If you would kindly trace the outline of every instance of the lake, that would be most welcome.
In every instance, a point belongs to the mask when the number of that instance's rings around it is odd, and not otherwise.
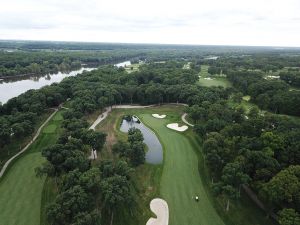
[[[26,79],[23,78],[25,77],[19,77],[13,78],[13,80],[9,79],[5,79],[1,81],[0,82],[0,102],[3,104],[7,102],[8,100],[21,94],[31,89],[38,89],[44,86],[49,85],[56,82],[58,83],[62,81],[65,77],[75,76],[84,72],[85,71],[91,71],[97,68],[81,68],[81,69],[69,72],[63,73],[65,72],[59,72],[55,74],[50,74],[43,76],[32,76],[26,77]]]
[[[20,77],[16,76],[11,78],[6,78],[2,80],[0,80],[0,102],[3,104],[7,102],[8,100],[21,94],[31,89],[38,89],[44,86],[49,85],[56,82],[57,83],[61,82],[64,78],[72,76],[75,76],[84,72],[85,71],[91,71],[98,68],[92,67],[94,68],[83,68],[69,72],[59,72],[55,74],[51,74],[40,76],[30,76]],[[132,64],[131,63],[130,61],[125,61],[115,64],[114,65],[114,66],[119,67],[124,67]]]
[[[138,123],[134,121],[129,122],[124,119],[122,122],[120,129],[123,132],[128,132],[130,128],[135,128],[139,129],[142,133],[144,138],[144,143],[148,146],[148,150],[145,157],[146,162],[152,164],[161,164],[163,161],[163,151],[162,146],[159,140],[153,131],[151,130],[142,123]]]

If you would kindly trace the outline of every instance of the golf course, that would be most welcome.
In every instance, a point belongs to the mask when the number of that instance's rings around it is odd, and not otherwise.
[[[160,191],[161,197],[167,201],[170,211],[170,224],[175,225],[188,224],[193,225],[212,224],[219,225],[224,224],[216,212],[208,198],[198,172],[198,161],[197,156],[189,139],[185,135],[170,129],[166,127],[167,120],[161,120],[154,118],[149,114],[141,114],[139,116],[146,125],[155,131],[163,144],[165,152],[165,157],[160,186]],[[200,198],[199,203],[194,200],[196,195]]]
[[[212,75],[208,73],[208,70],[209,66],[207,65],[202,65],[201,67],[201,71],[199,74],[199,81],[198,81],[201,86],[209,87],[216,86],[221,86],[225,88],[229,87],[233,86],[232,85],[228,79],[226,77],[218,75]]]
[[[219,225],[224,224],[222,220],[216,211],[211,202],[200,177],[198,166],[198,158],[196,152],[195,146],[200,147],[197,142],[196,138],[191,128],[184,132],[174,131],[167,127],[167,124],[176,122],[182,125],[181,117],[184,107],[182,106],[169,106],[154,107],[145,109],[114,109],[111,114],[96,127],[97,130],[107,131],[113,129],[116,136],[121,139],[123,136],[119,130],[120,117],[126,114],[133,114],[138,116],[144,124],[155,132],[164,148],[164,158],[163,165],[158,167],[162,167],[162,171],[158,183],[154,184],[158,189],[155,194],[159,195],[151,197],[159,197],[163,199],[167,202],[169,209],[169,225],[176,225],[188,224],[193,225],[203,225],[212,224]],[[166,118],[162,119],[153,117],[151,113],[167,114]],[[199,201],[195,202],[195,196],[199,196]],[[110,134],[110,139],[113,139]],[[150,204],[147,201],[147,206]]]
[[[40,225],[40,218],[42,203],[42,196],[45,179],[45,177],[40,178],[35,175],[35,168],[41,165],[45,160],[41,155],[41,149],[55,143],[60,133],[60,126],[62,119],[62,111],[58,111],[43,129],[38,137],[28,149],[24,153],[14,160],[0,181],[0,225],[7,225],[19,224],[28,225]]]

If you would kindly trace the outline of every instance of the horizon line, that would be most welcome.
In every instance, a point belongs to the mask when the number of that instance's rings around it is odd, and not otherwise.
[[[195,44],[187,43],[183,44],[179,43],[161,43],[141,42],[118,42],[98,41],[85,41],[65,40],[51,40],[31,39],[1,39],[0,37],[0,42],[10,41],[14,42],[18,41],[29,42],[46,42],[75,43],[80,43],[87,44],[91,43],[96,44],[114,44],[135,45],[159,45],[180,46],[201,46],[222,47],[251,47],[255,48],[256,47],[261,48],[265,47],[266,48],[292,48],[290,49],[300,48],[300,46],[292,46],[272,45],[249,45],[247,44],[243,45],[223,44]]]

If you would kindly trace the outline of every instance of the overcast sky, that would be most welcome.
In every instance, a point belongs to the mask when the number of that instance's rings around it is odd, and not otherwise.
[[[134,43],[159,43],[182,44],[243,45],[290,46],[300,46],[300,0],[179,0],[130,0],[0,0],[0,39],[56,40],[65,41],[119,42]]]

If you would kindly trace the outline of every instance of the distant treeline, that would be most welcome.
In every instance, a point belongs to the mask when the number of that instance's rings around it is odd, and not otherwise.
[[[296,116],[300,116],[300,91],[292,89],[291,85],[298,88],[300,84],[300,74],[299,70],[300,66],[300,56],[286,56],[273,54],[260,54],[256,53],[255,55],[250,55],[235,57],[221,57],[216,60],[210,60],[206,62],[210,65],[208,72],[213,75],[222,73],[227,75],[227,77],[232,83],[234,87],[244,95],[251,95],[251,101],[256,104],[262,109],[271,111],[277,113],[286,114]],[[274,75],[278,75],[280,79],[267,79],[269,75]],[[202,61],[198,61],[198,63],[205,63]]]
[[[0,51],[0,77],[14,76],[18,75],[31,74],[42,75],[44,74],[55,73],[59,71],[68,71],[80,68],[84,65],[91,66],[97,66],[105,64],[118,62],[123,60],[139,58],[140,56],[142,59],[143,54],[138,52],[132,52],[130,53],[118,51],[114,52],[110,52],[82,51],[78,52],[68,51],[42,51],[28,52],[20,51],[10,52]]]

